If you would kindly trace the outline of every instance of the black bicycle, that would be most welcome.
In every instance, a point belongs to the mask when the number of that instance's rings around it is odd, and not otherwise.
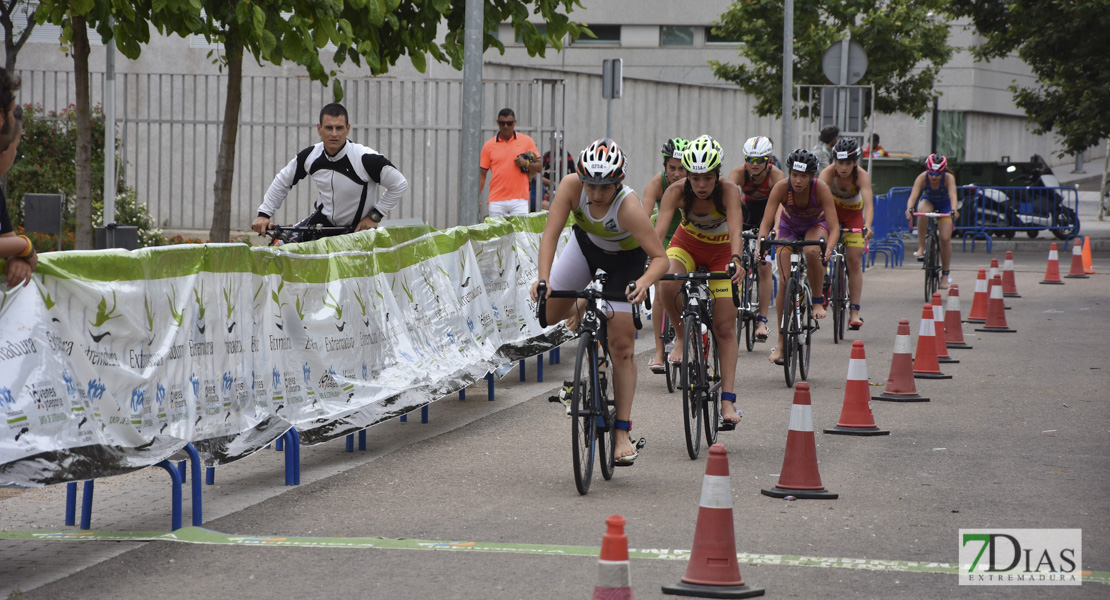
[[[788,388],[794,385],[796,374],[803,382],[808,376],[812,335],[820,326],[813,317],[812,304],[812,294],[806,271],[806,261],[802,255],[802,248],[809,246],[819,246],[823,258],[826,248],[826,240],[822,238],[818,240],[783,240],[769,239],[761,240],[761,255],[765,254],[768,246],[790,247],[792,251],[790,258],[791,268],[785,283],[784,291],[785,295],[783,312],[781,316],[780,331],[783,337],[782,360],[785,378]]]
[[[271,224],[264,234],[260,232],[259,236],[270,236],[269,246],[278,246],[289,243],[297,243],[317,240],[321,238],[345,234],[350,232],[350,228],[337,226],[326,226],[319,224],[308,226],[283,226]]]
[[[576,488],[580,494],[587,495],[592,478],[595,455],[599,457],[602,474],[605,480],[611,479],[618,464],[615,459],[616,412],[615,403],[609,392],[605,365],[612,364],[607,343],[607,301],[628,302],[623,294],[608,294],[601,291],[609,275],[599,268],[590,283],[581,291],[552,290],[548,293],[546,281],[540,280],[538,287],[537,319],[542,327],[547,327],[546,298],[563,298],[586,299],[586,306],[577,328],[579,343],[569,397],[572,426],[572,458]],[[642,327],[638,305],[632,304],[633,324],[638,331]],[[647,441],[642,437],[635,445],[640,450]],[[636,282],[630,282],[629,288],[634,288]]]
[[[844,234],[849,233],[863,233],[866,237],[866,228],[846,228],[842,227],[840,236],[829,262],[824,293],[833,323],[833,338],[835,344],[845,338],[850,304],[848,274],[846,259],[846,247],[844,243]],[[864,248],[864,257],[868,253]]]
[[[737,338],[744,340],[747,351],[753,351],[756,339],[755,332],[757,327],[760,307],[759,303],[758,274],[759,259],[758,254],[758,234],[756,230],[749,229],[742,232],[744,243],[741,261],[741,267],[745,272],[739,292],[740,303],[738,309]]]
[[[692,273],[677,273],[664,275],[661,280],[683,281],[680,293],[682,306],[682,321],[684,325],[683,358],[680,370],[680,385],[683,395],[683,415],[687,450],[691,459],[696,459],[700,452],[701,435],[703,428],[708,446],[716,443],[719,430],[732,430],[736,426],[732,423],[722,423],[720,419],[720,393],[721,381],[718,345],[712,326],[712,312],[713,300],[707,282],[711,280],[731,279],[735,271],[734,263],[729,263],[729,273],[710,273],[703,267]],[[733,303],[739,307],[740,300],[736,287],[732,286]]]
[[[951,213],[922,212],[913,212],[914,217],[924,216],[928,218],[923,257],[925,276],[924,288],[925,302],[931,302],[933,293],[938,291],[942,272],[942,266],[940,254],[939,227],[939,219],[949,217]]]

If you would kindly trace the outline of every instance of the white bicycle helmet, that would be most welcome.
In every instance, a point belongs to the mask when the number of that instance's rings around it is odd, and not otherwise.
[[[772,156],[773,148],[770,138],[758,136],[748,139],[745,143],[743,152],[746,158],[755,158]]]
[[[580,153],[576,166],[576,170],[582,182],[587,184],[602,185],[612,183],[620,183],[625,176],[626,160],[620,148],[612,139],[604,138],[594,142]]]

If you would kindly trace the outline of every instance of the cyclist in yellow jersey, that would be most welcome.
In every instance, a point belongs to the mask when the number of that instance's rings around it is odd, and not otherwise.
[[[857,165],[861,152],[855,138],[841,137],[835,144],[833,154],[833,164],[823,170],[819,179],[827,184],[833,196],[837,217],[842,229],[864,229],[863,233],[841,231],[845,247],[848,276],[849,306],[848,326],[851,330],[859,330],[864,320],[859,316],[863,278],[862,267],[865,242],[871,239],[874,210],[872,189],[869,174]]]
[[[591,280],[597,268],[603,268],[609,276],[604,292],[623,293],[632,303],[641,303],[647,296],[649,287],[667,271],[667,261],[661,242],[655,234],[635,192],[623,183],[625,172],[625,158],[620,148],[611,139],[605,138],[595,142],[582,151],[576,164],[576,172],[561,180],[550,210],[538,253],[538,280],[548,281],[548,290],[583,290]],[[616,436],[614,456],[618,463],[631,464],[639,454],[630,438],[632,405],[636,382],[636,368],[634,360],[634,329],[630,303],[612,302],[613,317],[608,320],[608,344],[611,356],[617,429],[626,433]],[[574,299],[549,298],[546,305],[548,323],[553,323],[566,318],[575,305]],[[574,214],[573,234],[556,261],[555,251],[567,218]],[[538,300],[538,281],[531,286],[532,301]],[[636,282],[634,290],[626,288],[631,280]],[[645,273],[644,264],[650,258],[650,265]]]
[[[682,153],[689,145],[690,141],[680,138],[673,138],[666,141],[661,150],[663,158],[663,170],[653,177],[644,189],[642,203],[648,215],[653,218],[664,192],[671,183],[684,179],[688,175],[682,164]],[[658,310],[653,310],[652,321],[655,340],[655,354],[648,366],[653,373],[664,374],[664,344],[661,331],[663,310],[661,306]],[[681,221],[681,214],[675,213],[663,242],[665,248]],[[656,298],[660,297],[661,288],[658,282],[655,286]]]
[[[740,269],[741,237],[743,217],[739,188],[729,180],[721,178],[721,162],[723,155],[720,145],[708,135],[694,139],[683,155],[683,164],[688,173],[687,178],[668,187],[663,195],[655,227],[658,239],[664,239],[669,222],[676,211],[681,211],[682,222],[669,243],[667,251],[671,273],[687,273],[705,265],[711,272],[726,272],[729,261],[736,262],[737,271],[732,281],[720,280],[708,282],[714,299],[712,317],[714,333],[718,342],[721,374],[721,417],[727,423],[739,423],[741,415],[735,408],[735,375],[738,352],[736,337],[737,310],[731,299],[731,285],[739,285],[744,272]],[[675,327],[676,339],[683,339],[684,332],[675,298],[679,294],[680,282],[665,281],[660,299]],[[673,351],[668,360],[673,363],[682,361]],[[676,343],[675,351],[682,353],[681,345]]]

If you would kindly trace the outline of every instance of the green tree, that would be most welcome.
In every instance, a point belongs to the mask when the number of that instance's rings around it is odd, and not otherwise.
[[[17,57],[19,52],[30,36],[36,23],[32,18],[34,7],[29,0],[0,0],[0,25],[3,29],[5,37],[4,41],[5,53],[5,68],[10,73],[14,72]]]
[[[63,27],[63,43],[69,45],[75,63],[78,113],[77,184],[78,247],[91,247],[92,233],[87,224],[87,243],[80,228],[91,219],[91,206],[88,163],[88,136],[81,133],[88,130],[88,47],[86,23],[97,31],[106,43],[114,40],[123,55],[134,60],[148,41],[151,26],[164,34],[199,34],[223,47],[218,60],[229,76],[214,188],[215,198],[210,237],[214,243],[230,239],[231,187],[241,94],[243,56],[248,53],[256,62],[280,65],[287,61],[306,67],[309,77],[326,85],[331,81],[336,99],[342,98],[337,69],[349,60],[358,68],[364,62],[374,76],[385,72],[405,54],[419,71],[425,70],[427,57],[461,68],[465,13],[465,0],[214,0],[42,0],[35,19],[40,23],[49,22]],[[532,55],[542,55],[547,46],[559,48],[565,34],[575,38],[585,30],[563,14],[580,5],[579,0],[485,0],[484,47],[503,47],[493,34],[500,22],[510,21]],[[338,49],[332,58],[335,67],[325,67],[319,53],[329,42]],[[533,13],[541,16],[546,23],[545,34],[526,21]],[[447,33],[442,44],[435,41],[442,25]]]
[[[867,51],[869,65],[858,85],[875,84],[875,110],[886,114],[900,112],[918,117],[928,111],[936,94],[934,88],[938,71],[952,56],[952,48],[947,44],[948,24],[931,19],[930,13],[946,5],[947,0],[884,0],[877,3],[872,0],[814,0],[795,3],[793,79],[795,84],[810,85],[829,84],[822,71],[822,56],[830,45],[844,38],[846,32]],[[754,110],[760,115],[782,115],[781,96],[783,40],[783,8],[780,0],[741,0],[734,3],[720,18],[714,32],[741,41],[740,55],[748,61],[745,65],[709,61],[717,78],[735,83],[758,100]]]
[[[988,60],[1016,53],[1032,70],[1038,79],[1034,87],[1010,86],[1017,104],[1034,124],[1036,133],[1056,132],[1065,148],[1062,154],[1074,154],[1096,145],[1110,136],[1110,55],[1106,48],[1106,32],[1110,30],[1110,7],[1105,0],[1044,1],[1040,0],[951,0],[948,9],[954,17],[970,17],[975,28],[986,41],[970,49],[976,60]]]

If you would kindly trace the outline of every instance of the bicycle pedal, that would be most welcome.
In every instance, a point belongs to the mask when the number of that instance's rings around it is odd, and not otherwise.
[[[736,429],[738,423],[730,422],[720,419],[718,429],[720,431],[732,431]]]
[[[637,451],[643,449],[646,444],[646,438],[642,437],[636,442],[635,447]]]

